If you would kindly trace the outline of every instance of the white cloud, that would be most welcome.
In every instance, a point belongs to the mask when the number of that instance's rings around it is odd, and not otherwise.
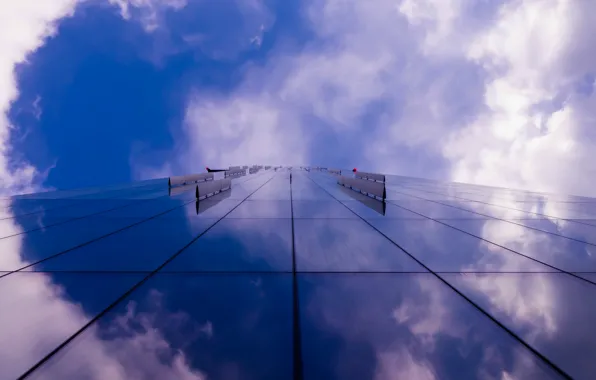
[[[591,126],[596,116],[592,74],[596,68],[596,49],[588,37],[595,32],[595,2],[560,0],[488,2],[477,0],[451,0],[348,2],[336,0],[312,0],[303,13],[317,39],[298,51],[278,46],[263,69],[245,69],[245,82],[229,95],[213,99],[212,94],[194,93],[189,99],[185,133],[179,140],[189,153],[181,157],[188,162],[220,160],[231,151],[234,159],[253,161],[266,157],[286,163],[296,160],[301,162],[331,160],[354,143],[354,160],[371,169],[394,173],[436,175],[446,179],[566,193],[595,194],[590,179],[596,171],[590,159],[595,143]],[[311,149],[320,134],[335,136],[345,146],[314,153]],[[437,158],[445,164],[437,169]],[[581,82],[584,90],[576,91]]]
[[[454,162],[454,176],[456,180],[522,187],[562,193],[578,193],[596,195],[590,179],[596,171],[590,156],[595,147],[593,121],[596,116],[595,110],[596,100],[592,93],[593,79],[589,79],[596,70],[596,48],[587,37],[596,33],[596,3],[582,1],[551,0],[547,1],[512,1],[500,9],[497,19],[488,30],[476,36],[468,51],[468,57],[479,63],[489,76],[484,93],[485,112],[480,113],[474,121],[459,133],[452,136],[445,148],[446,155]],[[578,92],[576,87],[587,78],[590,82],[588,91]]]
[[[20,0],[18,1],[1,1],[0,6],[0,194],[32,191],[38,188],[40,176],[36,169],[26,162],[12,162],[11,157],[11,147],[9,142],[11,131],[15,126],[11,125],[7,115],[12,103],[18,96],[17,80],[15,73],[16,64],[26,63],[28,54],[40,47],[46,38],[54,34],[56,22],[62,18],[72,15],[77,0],[54,0],[50,1]]]
[[[171,10],[176,11],[184,8],[187,4],[187,0],[107,0],[111,3],[119,7],[121,16],[127,20],[133,19],[138,19],[146,32],[153,32],[162,24],[161,19],[166,11]]]

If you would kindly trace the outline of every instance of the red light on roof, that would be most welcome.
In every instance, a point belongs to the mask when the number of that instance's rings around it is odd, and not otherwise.
[[[355,168],[353,168],[353,172],[357,172],[357,169]]]

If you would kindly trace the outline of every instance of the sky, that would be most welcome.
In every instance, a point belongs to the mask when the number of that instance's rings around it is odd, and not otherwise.
[[[249,164],[320,165],[533,190],[596,196],[592,181],[596,168],[592,155],[594,147],[596,45],[590,40],[596,31],[596,3],[583,0],[381,0],[370,1],[318,0],[46,0],[41,6],[36,0],[0,1],[0,182],[3,194],[104,185],[202,171],[204,167]]]

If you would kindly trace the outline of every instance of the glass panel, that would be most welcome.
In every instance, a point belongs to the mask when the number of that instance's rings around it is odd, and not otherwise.
[[[299,276],[299,292],[304,372],[305,379],[480,379],[554,379],[559,378],[527,349],[431,274],[311,274]]]
[[[21,232],[25,232],[55,225],[71,220],[94,215],[104,215],[104,213],[116,208],[127,207],[130,201],[106,200],[102,200],[101,203],[92,203],[87,205],[81,204],[76,206],[62,207],[36,213],[18,216],[14,218],[0,220],[0,237],[9,236],[13,234],[6,235],[2,235],[2,231],[9,229],[9,226],[18,225]],[[88,201],[91,202],[98,202],[96,201]]]
[[[28,214],[48,210],[75,205],[81,201],[62,199],[49,199],[45,200],[33,199],[2,199],[0,202],[0,218],[11,218],[15,216]]]
[[[318,186],[308,179],[302,179],[294,178],[291,187],[293,200],[333,200],[333,198],[327,193]]]
[[[390,203],[386,203],[373,199],[368,198],[361,201],[343,201],[341,202],[362,217],[366,219],[384,218],[399,219],[408,219],[429,220],[425,217],[417,214],[396,206]]]
[[[390,187],[386,185],[386,199],[389,200],[412,200],[416,198],[412,196],[405,194],[398,189],[393,190],[392,191]]]
[[[535,230],[516,224],[498,220],[446,220],[445,223],[494,243],[536,259],[565,271],[596,271],[596,246]]]
[[[59,253],[86,243],[92,240],[97,239],[143,220],[138,218],[109,218],[87,217],[46,228],[11,237],[0,239],[0,270],[13,271]]]
[[[291,379],[293,375],[292,308],[291,275],[240,275],[218,276],[182,274],[158,274],[69,344],[65,349],[36,371],[34,379],[238,379]]]
[[[107,274],[89,273],[85,274],[69,273],[13,273],[0,279],[0,364],[0,379],[16,379],[74,333],[145,276],[140,274]],[[90,356],[88,360],[94,360],[95,356]]]
[[[434,271],[478,271],[482,272],[521,271],[553,271],[554,269],[485,241],[432,220],[403,220],[375,219],[370,222],[400,246]]]
[[[571,220],[553,219],[534,219],[530,220],[516,220],[515,223],[522,224],[529,227],[559,235],[575,239],[594,244],[596,244],[596,226],[588,225],[584,223],[584,220],[575,221]]]
[[[305,200],[299,201],[293,200],[293,212],[294,218],[359,218],[341,203],[331,198],[326,201],[312,201]]]
[[[247,200],[242,203],[227,216],[227,218],[291,218],[291,205],[290,201],[251,201]]]
[[[402,271],[425,271],[423,268],[390,241],[361,220],[349,219],[296,219],[294,222],[297,270],[302,271],[378,271],[383,272]]]
[[[485,219],[488,217],[481,215],[433,202],[419,200],[417,201],[392,201],[392,203],[411,211],[415,212],[434,219]]]
[[[194,192],[188,192],[170,197],[164,197],[146,201],[136,201],[131,205],[107,212],[102,214],[102,216],[109,217],[125,217],[148,218],[190,203],[196,201],[196,196]]]
[[[519,210],[495,206],[484,203],[478,202],[452,201],[442,201],[441,203],[468,210],[481,214],[497,218],[506,219],[542,219],[544,218],[536,214],[524,212]]]
[[[264,271],[292,271],[292,240],[291,219],[223,219],[184,251],[162,270],[166,271]]]
[[[155,218],[142,223],[79,248],[32,266],[27,270],[40,271],[75,271],[94,271],[151,271],[156,269],[174,254],[211,226],[217,220],[201,219],[194,218],[188,220],[180,219],[176,220],[172,219]]]
[[[441,275],[466,295],[553,362],[574,379],[593,379],[596,372],[596,364],[593,353],[596,349],[596,337],[593,333],[596,316],[596,286],[563,273],[539,273],[534,274],[460,274]]]
[[[249,197],[248,200],[290,200],[291,195],[290,192],[290,184],[289,179],[275,179],[269,182]]]

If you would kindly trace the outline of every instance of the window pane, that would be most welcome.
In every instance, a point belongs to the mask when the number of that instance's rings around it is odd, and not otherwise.
[[[0,279],[0,314],[2,322],[0,326],[0,379],[14,379],[18,377],[87,323],[92,318],[113,302],[122,294],[145,276],[138,274],[107,274],[89,273],[85,274],[69,273],[13,273]]]
[[[275,178],[262,187],[249,197],[249,200],[290,200],[290,184],[289,179],[279,179]]]
[[[292,310],[291,275],[243,275],[221,276],[178,274],[161,274],[152,278],[123,302],[69,344],[61,354],[57,355],[38,370],[33,379],[85,379],[89,378],[108,379],[235,379],[291,379],[293,374]]]
[[[443,274],[441,275],[479,305],[575,379],[593,379],[596,367],[593,354],[596,349],[596,337],[593,333],[596,316],[596,286],[563,273],[536,273],[532,274]]]
[[[459,209],[428,201],[416,200],[418,201],[391,201],[395,204],[406,209],[434,219],[487,219],[488,217]]]
[[[489,272],[512,271],[553,271],[554,269],[490,243],[432,220],[405,220],[375,219],[370,223],[427,266],[433,271],[474,271]]]
[[[527,349],[432,275],[421,273],[417,274],[316,274],[299,275],[299,291],[304,371],[304,379],[481,379],[554,379],[559,378]]]
[[[566,271],[596,271],[596,246],[568,239],[562,237],[531,229],[520,225],[498,220],[446,220],[445,223],[492,242]]]
[[[428,220],[425,217],[417,214],[396,206],[390,203],[385,203],[383,208],[383,202],[369,198],[362,201],[343,201],[341,202],[365,219],[374,218],[407,219],[411,219]]]
[[[223,219],[185,250],[163,270],[168,271],[288,271],[292,271],[292,235],[290,219]]]
[[[201,233],[211,226],[217,220],[203,219],[173,219],[155,218],[66,253],[28,268],[28,270],[39,271],[73,270],[104,271],[151,271],[156,269],[174,254],[188,244]]]
[[[293,201],[293,212],[294,218],[359,218],[357,216],[342,204],[334,199],[330,199],[326,201],[317,201],[309,200]]]
[[[291,218],[291,201],[250,201],[248,200],[243,202],[226,217],[229,218]]]
[[[139,218],[111,218],[88,217],[78,220],[71,221],[50,227],[7,238],[0,239],[0,270],[10,271],[18,269],[66,250],[74,248],[91,240],[97,239],[126,227],[144,220]],[[13,232],[19,230],[13,228]]]
[[[423,268],[390,241],[361,220],[351,219],[297,219],[294,221],[297,269],[301,271],[379,271],[383,272],[400,271],[424,271]]]

